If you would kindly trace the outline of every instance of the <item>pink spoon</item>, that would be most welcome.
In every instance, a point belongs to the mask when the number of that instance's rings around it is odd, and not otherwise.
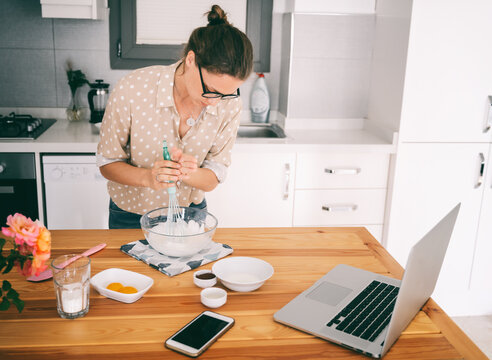
[[[77,260],[83,256],[88,256],[93,254],[103,249],[107,245],[104,243],[102,243],[86,251],[79,255],[73,257],[59,265],[59,268],[63,269],[64,268],[70,264]],[[27,277],[27,281],[37,282],[46,280],[52,278],[53,274],[51,269],[49,267],[48,269],[42,272],[38,275],[34,275]]]

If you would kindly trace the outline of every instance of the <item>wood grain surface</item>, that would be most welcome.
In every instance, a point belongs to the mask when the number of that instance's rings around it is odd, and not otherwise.
[[[79,253],[102,242],[108,245],[105,249],[91,256],[91,271],[93,275],[107,268],[117,267],[145,274],[154,279],[154,285],[141,299],[131,305],[108,299],[91,289],[89,314],[73,321],[58,317],[52,280],[31,284],[14,271],[1,277],[9,280],[25,302],[25,310],[20,314],[13,308],[0,313],[0,359],[184,359],[184,356],[165,348],[163,344],[166,339],[198,314],[206,309],[200,302],[200,289],[193,284],[191,271],[172,277],[163,274],[121,252],[120,245],[143,238],[141,230],[52,230],[52,257],[69,253]],[[279,358],[302,359],[368,359],[362,355],[275,322],[272,315],[301,292],[338,264],[343,263],[400,279],[404,270],[364,228],[252,228],[246,229],[218,229],[214,237],[215,241],[230,245],[234,250],[233,256],[255,256],[273,264],[276,273],[259,290],[249,293],[239,293],[228,290],[228,303],[215,311],[235,318],[236,325],[207,350],[200,359],[275,359]],[[433,300],[429,300],[387,354],[384,359],[487,359],[484,355],[439,307]],[[199,268],[211,269],[213,262]]]

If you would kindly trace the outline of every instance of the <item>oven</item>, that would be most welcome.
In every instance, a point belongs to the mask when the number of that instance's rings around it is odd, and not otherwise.
[[[34,220],[39,218],[36,178],[35,163],[35,157],[34,153],[0,153],[0,224],[5,227],[7,216],[20,213]]]

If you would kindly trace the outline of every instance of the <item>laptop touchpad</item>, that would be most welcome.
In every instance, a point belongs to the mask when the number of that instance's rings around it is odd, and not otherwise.
[[[339,285],[327,282],[322,282],[322,283],[305,296],[309,298],[332,306],[336,305],[348,295],[352,292],[352,289],[346,288]]]

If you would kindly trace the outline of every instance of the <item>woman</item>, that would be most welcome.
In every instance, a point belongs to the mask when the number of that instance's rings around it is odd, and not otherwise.
[[[183,60],[169,66],[153,66],[136,70],[119,81],[109,98],[101,128],[97,153],[98,163],[102,175],[109,180],[108,189],[111,198],[109,221],[109,228],[140,228],[139,218],[148,211],[168,205],[167,187],[178,185],[176,195],[180,205],[206,209],[204,192],[211,191],[224,180],[231,161],[231,153],[240,120],[241,104],[239,96],[239,87],[251,73],[253,61],[252,46],[245,34],[228,23],[225,12],[215,4],[208,14],[208,26],[194,29],[185,48]],[[162,148],[163,139],[168,143],[173,161],[163,161]]]

